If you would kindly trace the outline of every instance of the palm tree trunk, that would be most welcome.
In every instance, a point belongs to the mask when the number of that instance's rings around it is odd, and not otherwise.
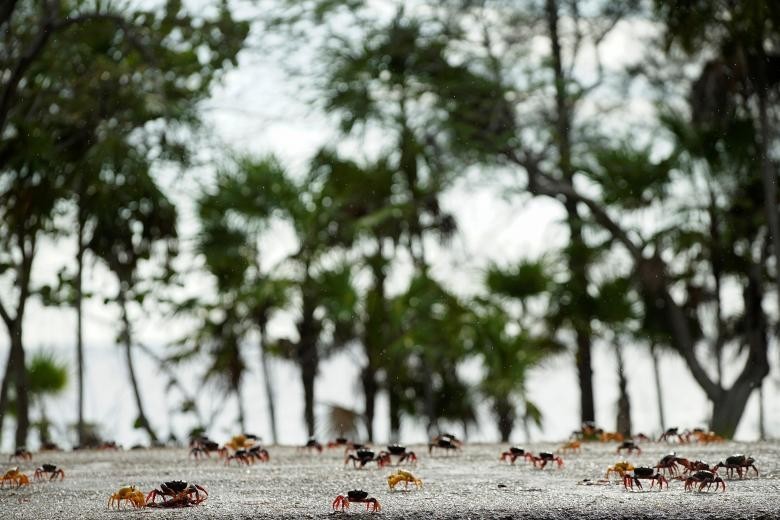
[[[261,320],[258,324],[260,333],[259,353],[261,369],[263,375],[266,397],[266,402],[268,411],[271,434],[271,440],[272,444],[276,444],[277,440],[277,427],[275,407],[273,382],[271,379],[271,375],[268,364],[268,360],[266,354],[267,346],[266,325],[265,321]]]
[[[234,389],[234,393],[236,398],[238,413],[238,419],[239,425],[241,432],[247,432],[246,425],[246,416],[242,393],[241,391],[240,382]]]
[[[16,416],[17,426],[15,439],[17,447],[23,447],[27,445],[27,439],[29,428],[29,398],[25,354],[22,341],[21,327],[17,325],[17,329],[11,342],[11,348],[16,350],[13,373],[16,392]]]
[[[551,44],[552,64],[554,74],[556,99],[556,136],[560,170],[563,181],[569,185],[573,185],[574,172],[571,161],[571,123],[570,102],[566,90],[567,79],[563,68],[562,53],[558,29],[559,14],[557,0],[546,0],[547,28]],[[569,223],[571,250],[568,260],[569,270],[571,274],[570,289],[575,300],[582,302],[576,305],[578,312],[585,313],[589,311],[585,299],[587,292],[587,257],[583,254],[585,247],[582,231],[583,223],[578,211],[576,201],[567,198],[565,205]],[[574,323],[576,342],[576,360],[580,392],[581,422],[593,421],[595,417],[591,359],[592,335],[588,322],[582,315]]]
[[[15,350],[9,348],[8,356],[2,381],[0,384],[0,442],[2,441],[4,420],[8,405],[10,384],[14,368],[15,358]],[[9,337],[12,335],[9,331]]]
[[[376,372],[371,363],[362,369],[361,378],[365,403],[364,415],[368,441],[373,442],[374,431],[373,426],[375,411],[376,396],[378,391],[378,385],[376,379]]]
[[[657,405],[659,417],[660,431],[666,431],[666,425],[661,382],[659,353],[658,355],[657,346],[654,341],[650,346],[653,367],[654,379],[656,390]]]
[[[759,433],[759,438],[761,441],[765,441],[767,437],[766,434],[765,420],[764,397],[764,386],[762,382],[758,389],[758,405],[759,419],[758,423]]]
[[[497,424],[502,443],[509,442],[510,437],[514,427],[515,413],[514,406],[507,397],[495,399],[494,406],[494,412],[497,420]]]
[[[631,419],[630,401],[627,389],[627,381],[625,375],[624,364],[621,349],[616,343],[615,348],[618,369],[619,391],[618,410],[616,424],[616,431],[622,434],[627,438],[631,437],[632,428]]]
[[[84,376],[85,370],[84,363],[83,338],[83,268],[85,248],[84,243],[84,221],[81,206],[81,201],[79,201],[79,213],[77,227],[77,253],[76,258],[77,270],[75,282],[75,306],[77,322],[76,325],[76,341],[77,375],[78,396],[77,425],[78,443],[83,446],[85,441],[85,431],[84,408],[85,397],[84,394]]]
[[[400,437],[401,418],[400,403],[400,398],[398,392],[398,390],[390,385],[387,390],[388,394],[389,408],[389,438],[391,442],[398,442]]]
[[[122,330],[121,337],[125,347],[126,361],[132,388],[138,412],[138,417],[136,421],[136,426],[141,428],[146,431],[153,445],[158,444],[158,438],[151,426],[145,413],[138,383],[133,365],[132,352],[132,344],[131,327],[127,311],[125,288],[121,286],[124,284],[120,281],[120,287],[118,295],[118,302],[120,306],[122,326]]]
[[[314,387],[316,375],[316,364],[308,362],[301,365],[302,377],[302,381],[304,389],[304,414],[307,431],[309,437],[314,437],[315,433],[314,395]]]

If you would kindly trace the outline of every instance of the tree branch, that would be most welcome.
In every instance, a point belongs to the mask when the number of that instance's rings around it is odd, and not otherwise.
[[[636,244],[630,237],[627,231],[610,216],[599,202],[578,192],[572,185],[554,179],[542,171],[539,158],[526,153],[519,156],[513,149],[504,152],[509,160],[526,170],[528,177],[528,191],[535,195],[543,195],[558,199],[562,197],[586,205],[594,220],[628,251],[634,262],[641,289],[648,294],[662,299],[669,318],[675,344],[685,360],[694,378],[710,398],[715,398],[723,393],[723,389],[711,379],[696,357],[696,345],[684,311],[671,295],[666,275],[668,271],[666,264],[657,254],[649,259],[643,254],[643,244]]]
[[[64,31],[73,26],[94,21],[111,21],[124,31],[125,35],[128,39],[148,61],[155,62],[155,57],[133,36],[131,28],[127,22],[122,16],[114,14],[94,12],[66,18],[58,21],[53,18],[53,13],[58,11],[50,7],[43,7],[48,12],[41,24],[40,29],[37,35],[24,52],[16,64],[0,97],[0,136],[2,136],[6,126],[11,105],[11,101],[17,90],[19,84],[30,67],[41,54],[54,33]]]

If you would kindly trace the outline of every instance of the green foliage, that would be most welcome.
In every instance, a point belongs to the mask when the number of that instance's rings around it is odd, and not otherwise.
[[[638,149],[626,142],[621,145],[592,149],[592,166],[584,167],[583,170],[589,178],[598,183],[601,190],[601,196],[604,203],[611,206],[617,206],[627,209],[639,209],[650,205],[663,197],[670,182],[671,160],[652,161],[650,148]]]
[[[485,280],[485,285],[491,293],[522,300],[543,294],[547,291],[552,282],[547,268],[542,261],[523,261],[504,270],[496,266],[491,266],[486,273]]]
[[[28,363],[27,373],[28,377],[28,389],[31,395],[41,397],[49,395],[55,395],[64,391],[68,384],[68,366],[58,360],[53,354],[45,352],[36,352],[31,358]]]

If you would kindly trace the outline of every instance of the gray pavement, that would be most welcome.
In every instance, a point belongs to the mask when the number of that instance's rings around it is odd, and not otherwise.
[[[177,449],[106,452],[38,453],[31,463],[18,464],[29,474],[42,463],[54,463],[66,471],[65,481],[34,483],[18,490],[0,489],[0,519],[127,518],[542,518],[690,518],[703,519],[780,518],[780,443],[693,445],[644,444],[642,455],[625,458],[642,465],[654,464],[663,455],[674,449],[680,456],[714,463],[732,453],[745,453],[756,457],[760,478],[726,480],[727,492],[684,492],[682,482],[672,481],[668,491],[627,492],[616,481],[609,485],[582,485],[582,479],[602,479],[607,467],[622,458],[615,453],[616,444],[587,443],[580,455],[564,455],[565,467],[538,470],[520,460],[513,466],[498,462],[498,455],[507,445],[467,445],[461,454],[430,457],[425,446],[410,446],[421,458],[412,471],[425,482],[422,491],[389,491],[385,478],[393,468],[356,470],[344,465],[343,449],[327,451],[319,455],[302,453],[291,447],[270,447],[271,462],[247,467],[227,466],[215,457],[198,462],[188,458],[186,449]],[[108,510],[108,498],[121,484],[135,484],[146,492],[164,481],[181,479],[203,485],[210,494],[204,505],[178,510]],[[379,514],[367,513],[359,503],[346,512],[333,513],[330,502],[339,494],[355,488],[364,489],[379,500],[383,509]],[[525,446],[533,451],[555,450],[555,443]]]

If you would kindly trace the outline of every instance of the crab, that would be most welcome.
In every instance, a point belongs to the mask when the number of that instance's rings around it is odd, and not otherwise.
[[[508,451],[502,452],[500,456],[499,461],[508,461],[512,464],[516,463],[515,462],[517,458],[523,457],[526,461],[533,460],[533,454],[530,452],[526,452],[524,448],[517,446],[511,446]]]
[[[711,471],[710,465],[703,461],[691,461],[687,459],[683,458],[676,458],[675,462],[685,468],[683,474],[687,473],[691,473],[697,471]]]
[[[247,465],[252,464],[253,460],[252,456],[250,456],[248,450],[241,449],[226,458],[225,465],[230,465],[230,462],[234,460],[240,465],[243,464]]]
[[[306,452],[316,451],[320,454],[323,450],[323,447],[321,443],[317,442],[315,438],[310,437],[305,445],[299,447],[299,451],[308,451]]]
[[[97,447],[98,450],[105,451],[118,451],[120,448],[118,444],[114,441],[105,441]]]
[[[659,438],[659,442],[670,441],[676,439],[680,443],[688,443],[688,435],[685,433],[680,433],[678,427],[674,427],[672,428],[668,428]]]
[[[131,503],[136,508],[143,508],[146,504],[143,492],[135,486],[127,485],[121,487],[109,497],[108,504],[109,508],[116,504],[117,509],[119,508],[123,500]]]
[[[394,490],[396,485],[403,481],[405,485],[405,489],[408,488],[408,483],[413,483],[418,489],[422,489],[423,481],[416,477],[410,472],[405,470],[399,469],[394,473],[388,476],[387,479],[388,484],[391,490]]]
[[[725,493],[726,486],[722,478],[712,471],[702,470],[694,473],[686,479],[684,489],[687,491],[691,491],[694,485],[698,483],[699,484],[698,491],[702,491],[706,485],[708,491],[714,483],[716,492],[720,485]]]
[[[641,455],[642,451],[640,447],[632,441],[624,441],[617,447],[617,453],[619,454],[625,451],[629,454],[635,453]]]
[[[204,456],[209,458],[211,453],[217,453],[221,458],[227,456],[228,450],[226,447],[220,447],[219,444],[211,440],[206,437],[202,437],[191,442],[191,449],[189,455],[195,458],[196,460]]]
[[[201,486],[197,484],[189,484],[183,481],[168,481],[161,484],[159,489],[154,489],[146,496],[146,505],[156,507],[185,507],[191,505],[197,505],[208,499],[208,492]],[[162,497],[163,501],[159,503],[155,502],[157,497]]]
[[[348,446],[349,442],[347,438],[343,437],[339,437],[327,443],[327,449],[331,449],[339,447],[344,447]]]
[[[605,478],[608,479],[613,472],[618,475],[622,478],[624,478],[628,472],[634,471],[635,466],[630,463],[626,461],[619,461],[612,466],[608,466]]]
[[[670,476],[676,476],[678,472],[678,464],[684,465],[686,464],[682,464],[682,460],[688,463],[687,459],[678,458],[674,452],[664,456],[658,463],[654,468],[661,472],[668,471]]]
[[[256,445],[248,450],[248,455],[252,460],[256,460],[260,462],[267,462],[271,459],[268,450],[259,445]]]
[[[4,487],[6,482],[8,482],[10,487],[15,484],[17,488],[30,483],[29,478],[24,473],[20,472],[18,467],[15,467],[8,470],[5,474],[0,477],[0,488]]]
[[[665,484],[668,490],[668,480],[662,475],[656,472],[655,468],[643,467],[636,467],[631,474],[625,474],[623,478],[624,488],[633,490],[635,483],[640,490],[642,489],[641,480],[651,480],[651,490],[657,481],[659,485],[659,490],[662,490]]]
[[[20,460],[32,461],[32,453],[24,448],[17,448],[14,453],[9,456],[9,462],[13,460],[16,461]]]
[[[599,435],[600,442],[623,442],[624,438],[623,434],[616,432],[607,432],[601,431]]]
[[[251,448],[255,444],[259,437],[249,434],[240,434],[232,437],[225,445],[226,447],[231,449],[235,451],[244,450]]]
[[[555,462],[559,468],[563,466],[563,459],[560,457],[548,452],[541,452],[536,456],[532,456],[532,461],[535,467],[542,469],[550,462]]]
[[[643,433],[637,433],[631,438],[636,442],[651,442],[651,440],[648,436]]]
[[[387,446],[387,451],[391,456],[395,456],[399,457],[397,464],[401,464],[405,462],[416,463],[418,459],[416,455],[413,451],[407,450],[406,446],[397,444],[392,444]]]
[[[724,442],[724,438],[722,436],[718,435],[711,431],[694,431],[693,434],[698,442],[705,444],[716,443],[720,443]]]
[[[381,510],[381,506],[377,499],[368,496],[368,492],[361,490],[350,490],[345,497],[345,495],[338,495],[332,503],[332,507],[335,511],[341,508],[342,511],[348,508],[350,503],[365,503],[367,511],[372,510],[373,512],[377,512]]]
[[[559,449],[559,453],[560,452],[564,454],[569,453],[579,453],[581,450],[581,442],[578,440],[571,440],[562,445]]]
[[[737,454],[727,457],[725,463],[722,461],[715,465],[713,469],[717,470],[719,468],[726,468],[728,477],[733,477],[734,472],[736,471],[739,477],[743,479],[743,470],[745,475],[748,473],[750,468],[754,470],[757,477],[759,473],[757,468],[755,465],[755,459],[752,457],[747,457],[742,454]]]
[[[433,438],[428,444],[429,454],[432,454],[434,448],[443,449],[447,453],[454,451],[460,450],[462,446],[462,442],[453,435],[447,434],[442,434]]]
[[[370,462],[377,462],[380,467],[384,466],[386,463],[386,458],[375,456],[375,454],[372,450],[364,449],[358,449],[355,454],[349,454],[345,459],[345,465],[352,461],[355,468],[362,468]]]
[[[44,474],[49,474],[49,480],[55,480],[59,476],[61,481],[64,479],[65,475],[64,471],[56,466],[51,464],[44,464],[35,470],[34,475],[34,480],[40,480],[44,478]]]

